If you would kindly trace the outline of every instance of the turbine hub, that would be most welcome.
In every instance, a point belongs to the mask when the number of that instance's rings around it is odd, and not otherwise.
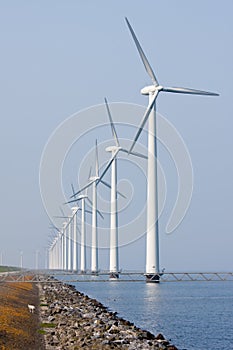
[[[95,181],[99,179],[99,177],[97,176],[92,176],[88,179],[91,181]]]
[[[78,210],[78,207],[73,207],[70,209],[74,212]]]
[[[151,85],[149,86],[147,86],[142,89],[141,90],[141,94],[146,95],[153,94],[157,91],[161,91],[163,88],[162,86],[158,85],[159,86]]]
[[[85,195],[81,195],[77,198],[80,199],[87,198],[89,196]]]
[[[118,150],[120,148],[116,146],[110,146],[105,149],[107,152],[114,152]]]

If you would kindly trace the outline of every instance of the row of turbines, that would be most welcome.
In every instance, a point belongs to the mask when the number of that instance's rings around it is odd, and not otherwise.
[[[64,270],[86,272],[86,233],[85,229],[86,213],[86,200],[90,201],[87,196],[87,189],[92,186],[92,199],[91,203],[92,223],[91,264],[91,272],[96,275],[99,271],[98,262],[98,245],[97,216],[102,214],[97,210],[97,187],[100,182],[111,189],[110,228],[110,251],[109,274],[111,279],[119,279],[118,234],[118,222],[117,195],[122,195],[117,190],[117,156],[119,152],[125,152],[130,155],[146,158],[147,164],[147,218],[146,241],[146,261],[145,274],[147,282],[159,282],[161,274],[159,259],[159,242],[158,213],[158,191],[157,168],[157,149],[156,126],[156,101],[160,92],[187,94],[210,96],[218,96],[218,94],[194,89],[178,87],[164,87],[160,85],[150,64],[136,36],[134,31],[127,18],[125,18],[126,22],[146,71],[152,81],[152,85],[147,86],[142,89],[141,94],[149,96],[149,103],[129,150],[122,148],[119,142],[116,130],[107,100],[105,99],[106,110],[108,115],[115,144],[105,150],[111,153],[111,157],[102,173],[99,174],[98,154],[97,143],[96,144],[95,167],[95,176],[89,176],[88,183],[76,193],[73,188],[73,194],[69,203],[76,203],[81,201],[81,207],[75,205],[72,209],[72,213],[54,239],[49,249],[49,269],[60,269]],[[145,156],[133,151],[136,143],[147,121],[148,121],[148,155]],[[77,214],[80,209],[81,213],[81,224],[80,263],[80,267],[77,266],[77,232],[79,229],[77,225]],[[111,184],[106,183],[103,178],[110,167],[111,169]]]

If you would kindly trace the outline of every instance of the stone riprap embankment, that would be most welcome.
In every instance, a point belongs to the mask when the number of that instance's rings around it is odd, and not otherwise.
[[[169,343],[161,334],[155,336],[149,332],[141,329],[137,327],[133,324],[117,316],[115,312],[110,311],[95,299],[91,299],[87,296],[79,292],[72,286],[58,282],[52,282],[41,285],[40,292],[40,302],[41,328],[45,338],[45,343],[46,349],[129,349],[153,349],[176,350],[177,348]]]

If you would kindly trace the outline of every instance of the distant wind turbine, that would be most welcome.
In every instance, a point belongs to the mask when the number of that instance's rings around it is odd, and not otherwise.
[[[148,134],[148,175],[147,190],[147,232],[146,255],[146,277],[148,282],[159,282],[160,277],[159,258],[159,246],[158,223],[158,199],[157,176],[157,151],[156,128],[156,109],[155,104],[157,96],[161,92],[165,92],[211,96],[219,96],[215,93],[187,88],[177,87],[164,87],[160,85],[146,57],[134,32],[127,18],[125,18],[128,27],[130,31],[142,61],[147,72],[152,81],[153,85],[147,86],[141,90],[141,93],[145,95],[149,95],[149,104],[140,124],[139,128],[131,145],[130,152],[132,151],[144,127],[147,120],[149,119]]]
[[[86,271],[86,213],[90,213],[91,215],[91,211],[87,210],[86,207],[86,199],[88,198],[87,193],[87,191],[85,191],[85,194],[83,194],[79,195],[79,197],[69,201],[66,204],[74,202],[77,202],[81,200],[81,240],[80,244],[81,248],[80,249],[80,269],[82,273],[85,273]],[[75,193],[72,193],[74,194],[70,197],[76,197],[77,194],[81,192],[85,189],[87,190],[87,186],[85,186],[82,190]],[[73,191],[73,186],[72,189]]]
[[[97,222],[97,214],[99,214],[103,219],[103,216],[99,210],[97,208],[97,183],[99,179],[99,171],[98,154],[98,150],[97,141],[96,139],[95,152],[95,175],[91,177],[91,168],[89,174],[88,183],[81,189],[77,192],[75,193],[73,189],[73,196],[71,197],[74,197],[85,190],[87,191],[87,190],[91,185],[92,187],[92,201],[87,197],[89,196],[86,197],[90,204],[92,208],[92,236],[91,257],[91,271],[93,274],[97,274],[99,269],[98,264],[98,243]],[[109,187],[111,186],[106,183],[107,182],[101,181],[105,186]],[[70,203],[78,200],[76,199],[72,200],[68,202]]]
[[[23,266],[23,251],[20,251],[20,267],[22,270]]]
[[[54,227],[58,232],[58,237],[60,237],[60,243],[61,247],[59,257],[60,261],[59,266],[59,268],[66,270],[72,270],[72,256],[71,252],[72,246],[72,227],[73,214],[66,217],[63,210],[60,206],[60,209],[62,216],[54,216],[54,218],[57,218],[68,219],[66,223],[63,224],[63,230],[57,229],[54,225]],[[68,252],[67,249],[67,242],[68,244]],[[68,231],[68,236],[67,233],[67,229]],[[59,241],[56,243],[59,244]]]
[[[40,254],[39,250],[36,250],[35,253],[35,269],[38,270],[39,268],[39,254]]]

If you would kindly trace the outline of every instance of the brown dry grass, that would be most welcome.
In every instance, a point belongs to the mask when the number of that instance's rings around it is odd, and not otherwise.
[[[37,350],[44,349],[42,342],[41,336],[38,332],[39,326],[39,316],[37,312],[33,314],[29,313],[27,304],[33,304],[38,308],[39,299],[37,287],[33,283],[27,282],[16,282],[12,283],[1,283],[0,286],[0,350],[18,350],[22,349],[27,350]]]

